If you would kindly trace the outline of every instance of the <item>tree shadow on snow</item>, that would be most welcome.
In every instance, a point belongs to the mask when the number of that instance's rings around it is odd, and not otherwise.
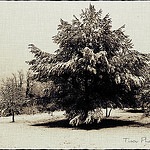
[[[144,113],[144,110],[140,110],[130,109],[131,110],[126,110],[126,112],[135,113]]]
[[[67,128],[78,129],[89,130],[96,129],[96,130],[104,128],[110,128],[119,127],[126,126],[139,127],[141,126],[150,127],[150,124],[142,124],[137,122],[131,121],[120,120],[112,119],[103,119],[100,123],[84,124],[77,127],[74,127],[69,124],[69,120],[68,120],[64,119],[66,120],[61,120],[44,123],[34,124],[31,126],[41,126],[49,128]]]

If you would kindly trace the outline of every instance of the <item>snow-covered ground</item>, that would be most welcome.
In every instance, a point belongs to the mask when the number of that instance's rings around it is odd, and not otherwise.
[[[11,123],[11,117],[0,117],[0,148],[40,148],[38,149],[46,148],[50,149],[57,148],[75,148],[94,149],[119,148],[123,149],[124,148],[150,148],[150,118],[143,118],[141,113],[135,113],[127,112],[123,110],[117,110],[112,110],[112,116],[107,120],[102,121],[98,126],[91,128],[74,128],[68,125],[63,114],[65,112],[54,112],[54,115],[52,116],[46,113],[39,114],[33,115],[21,115],[15,116],[16,123]]]

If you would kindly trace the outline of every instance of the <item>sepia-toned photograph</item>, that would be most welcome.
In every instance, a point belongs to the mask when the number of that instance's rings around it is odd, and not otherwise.
[[[54,1],[52,2],[0,2],[0,149],[146,149],[150,148],[150,2],[124,2],[76,1],[70,2],[65,1],[59,2]]]

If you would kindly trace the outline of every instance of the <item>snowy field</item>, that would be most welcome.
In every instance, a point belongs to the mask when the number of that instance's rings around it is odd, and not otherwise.
[[[124,110],[112,110],[112,116],[108,119],[103,120],[100,124],[91,126],[90,125],[86,127],[82,126],[79,128],[71,127],[68,123],[63,114],[65,112],[54,112],[54,115],[52,116],[46,113],[39,114],[33,115],[21,115],[15,116],[16,123],[11,123],[11,117],[0,117],[0,148],[41,148],[39,149],[46,148],[52,149],[55,148],[80,148],[89,149],[123,148],[150,148],[150,118],[143,118],[142,113],[138,113],[128,112]]]

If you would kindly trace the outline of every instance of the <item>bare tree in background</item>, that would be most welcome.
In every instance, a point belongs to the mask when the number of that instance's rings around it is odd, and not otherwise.
[[[0,101],[0,105],[1,115],[5,116],[12,115],[12,122],[15,122],[15,113],[18,114],[19,114],[22,108],[25,98],[25,88],[23,86],[24,80],[24,76],[23,71],[18,71],[18,75],[14,74],[11,75],[13,76],[2,80],[2,82],[0,92],[1,97]]]

